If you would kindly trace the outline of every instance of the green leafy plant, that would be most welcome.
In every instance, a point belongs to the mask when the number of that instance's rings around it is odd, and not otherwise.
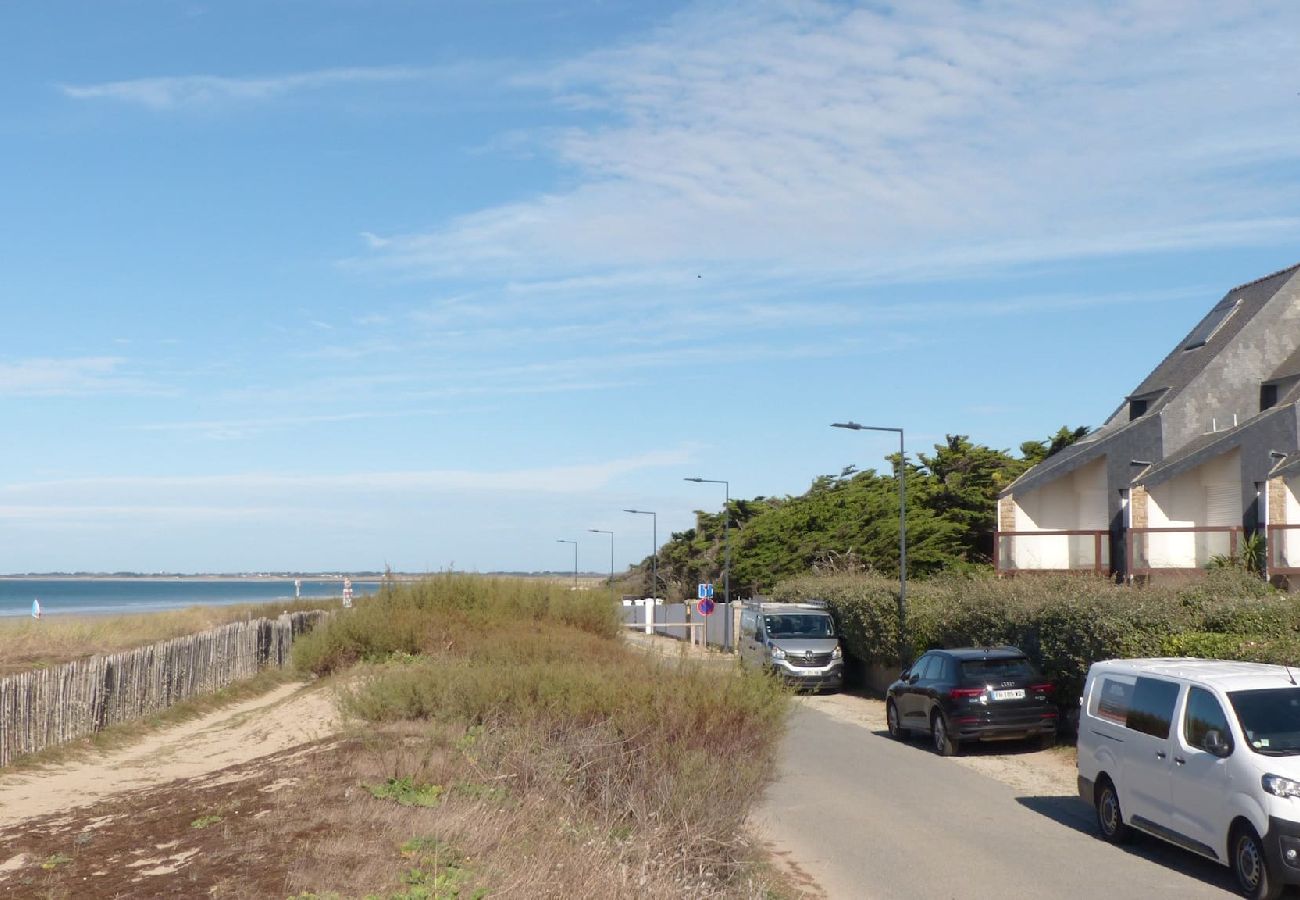
[[[210,814],[195,819],[190,823],[190,827],[194,829],[203,829],[215,824],[220,823],[223,819],[222,815]]]
[[[378,799],[392,800],[402,806],[433,807],[439,803],[444,791],[442,786],[434,784],[417,784],[409,777],[390,778],[382,784],[365,786],[372,796]]]

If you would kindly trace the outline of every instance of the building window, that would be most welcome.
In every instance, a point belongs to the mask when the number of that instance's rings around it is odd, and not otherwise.
[[[1266,410],[1276,405],[1278,400],[1278,384],[1261,384],[1260,393],[1260,412]]]
[[[1211,311],[1197,326],[1182,345],[1181,350],[1186,351],[1195,349],[1205,345],[1212,338],[1240,304],[1240,299],[1226,298],[1214,307]]]
[[[1149,399],[1134,399],[1129,401],[1129,413],[1130,421],[1136,420],[1147,412],[1149,404]]]

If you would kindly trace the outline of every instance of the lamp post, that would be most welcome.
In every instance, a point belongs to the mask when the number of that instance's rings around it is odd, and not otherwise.
[[[646,634],[653,634],[654,605],[657,594],[658,585],[657,574],[657,513],[653,511],[646,511],[635,509],[625,509],[624,511],[633,514],[652,515],[652,583],[651,596],[646,604]]]
[[[614,574],[614,531],[598,529],[587,529],[592,533],[602,533],[610,535],[610,584],[612,590]]]
[[[578,584],[578,542],[575,540],[557,539],[557,542],[562,543],[568,543],[573,545],[574,549],[574,588],[576,591]]]
[[[729,531],[730,510],[729,505],[729,484],[728,480],[709,479],[698,477],[685,477],[685,481],[696,483],[720,483],[724,485],[724,602],[726,610],[724,641],[730,650],[732,642],[731,632],[732,618],[732,611],[730,606],[729,591],[730,550]]]
[[[855,422],[850,421],[842,423],[833,423],[832,427],[842,428],[857,431],[865,430],[897,433],[899,437],[899,455],[898,472],[900,507],[899,524],[900,580],[900,591],[898,605],[899,627],[899,656],[900,666],[905,666],[911,661],[908,649],[906,622],[906,522],[905,455],[904,430],[900,428],[861,425]]]

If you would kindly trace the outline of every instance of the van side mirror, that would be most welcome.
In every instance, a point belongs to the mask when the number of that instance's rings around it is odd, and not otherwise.
[[[1205,734],[1202,741],[1202,745],[1205,750],[1216,757],[1224,758],[1230,755],[1232,751],[1232,746],[1218,729],[1209,729]]]

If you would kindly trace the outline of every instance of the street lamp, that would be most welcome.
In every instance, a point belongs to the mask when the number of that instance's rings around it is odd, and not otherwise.
[[[729,596],[730,543],[729,538],[729,522],[730,518],[729,499],[729,482],[725,480],[709,479],[698,477],[685,477],[685,481],[696,483],[720,483],[724,485],[725,502],[724,507],[724,603],[727,611],[726,626],[724,638],[729,650],[731,643],[731,621],[732,617]]]
[[[910,661],[910,654],[908,650],[906,622],[906,520],[905,457],[904,430],[900,428],[867,426],[850,421],[842,423],[833,423],[832,427],[842,428],[857,431],[865,430],[897,433],[899,437],[899,454],[898,473],[900,506],[899,529],[900,565],[900,591],[898,605],[899,627],[899,648],[900,666],[906,666]]]
[[[646,511],[635,509],[623,509],[627,513],[649,515],[653,516],[652,529],[652,584],[651,595],[652,599],[657,597],[658,584],[657,575],[657,513],[653,511]]]
[[[610,535],[610,584],[612,589],[614,576],[614,532],[608,530],[596,529],[587,529],[592,533],[602,533]]]
[[[574,540],[557,539],[557,542],[564,543],[568,543],[574,546],[574,588],[576,591],[578,584],[578,542]]]

